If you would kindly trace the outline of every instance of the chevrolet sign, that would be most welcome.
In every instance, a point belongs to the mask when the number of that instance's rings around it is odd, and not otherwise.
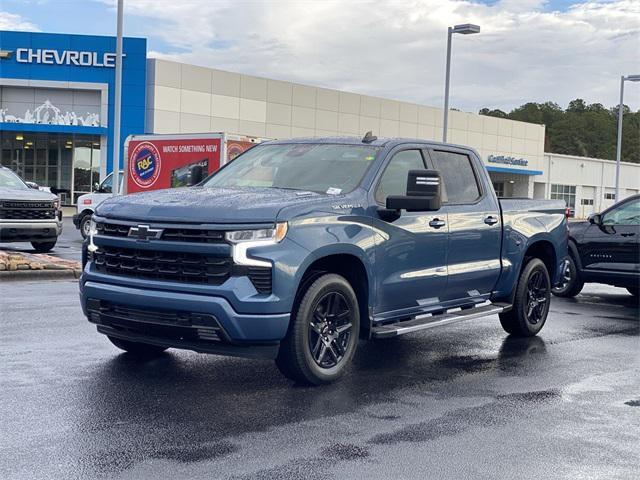
[[[102,67],[115,68],[116,53],[101,53],[86,51],[80,51],[66,50],[60,51],[52,49],[42,49],[18,48],[16,51],[16,61],[20,63],[29,63],[59,65],[71,65],[91,67]],[[7,57],[2,56],[1,58],[9,58],[10,52],[2,52],[8,54]]]

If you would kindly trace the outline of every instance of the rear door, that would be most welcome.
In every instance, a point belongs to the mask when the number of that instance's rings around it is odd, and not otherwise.
[[[429,151],[433,164],[433,168],[440,171],[443,181],[443,211],[448,215],[449,229],[448,252],[448,282],[444,299],[455,304],[468,303],[469,299],[477,300],[489,296],[499,276],[501,265],[500,259],[501,243],[501,217],[497,200],[493,192],[485,189],[481,180],[483,173],[476,170],[476,166],[468,151],[451,148],[434,148]]]
[[[604,212],[601,216],[601,225],[591,224],[586,230],[580,247],[582,264],[585,271],[596,274],[605,273],[636,274],[640,273],[640,197],[636,196],[615,206]]]

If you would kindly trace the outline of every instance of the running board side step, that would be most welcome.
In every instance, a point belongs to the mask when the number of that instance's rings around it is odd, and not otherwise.
[[[380,339],[393,337],[430,328],[447,325],[466,320],[497,314],[509,309],[511,305],[504,303],[496,303],[483,306],[466,309],[451,313],[436,315],[419,316],[411,320],[380,326],[372,327],[372,337]]]

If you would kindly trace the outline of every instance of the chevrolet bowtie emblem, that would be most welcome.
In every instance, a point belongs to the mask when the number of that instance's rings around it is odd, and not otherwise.
[[[155,229],[151,228],[147,225],[139,225],[136,227],[131,227],[127,236],[136,238],[138,241],[147,242],[152,239],[160,239],[163,233],[163,229]]]
[[[12,51],[4,50],[0,50],[0,59],[7,59],[11,57]]]

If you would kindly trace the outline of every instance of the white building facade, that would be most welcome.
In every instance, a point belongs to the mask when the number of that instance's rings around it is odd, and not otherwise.
[[[439,108],[229,72],[158,59],[149,59],[147,63],[147,93],[146,132],[151,133],[196,133],[221,131],[264,138],[278,138],[345,135],[360,136],[370,129],[378,136],[416,138],[441,141],[443,110]],[[563,198],[575,212],[576,217],[583,218],[614,203],[615,162],[604,160],[544,153],[545,126],[455,111],[449,113],[449,142],[470,146],[477,150],[484,162],[499,195],[511,197]],[[622,163],[621,198],[636,194],[640,188],[640,164]]]

